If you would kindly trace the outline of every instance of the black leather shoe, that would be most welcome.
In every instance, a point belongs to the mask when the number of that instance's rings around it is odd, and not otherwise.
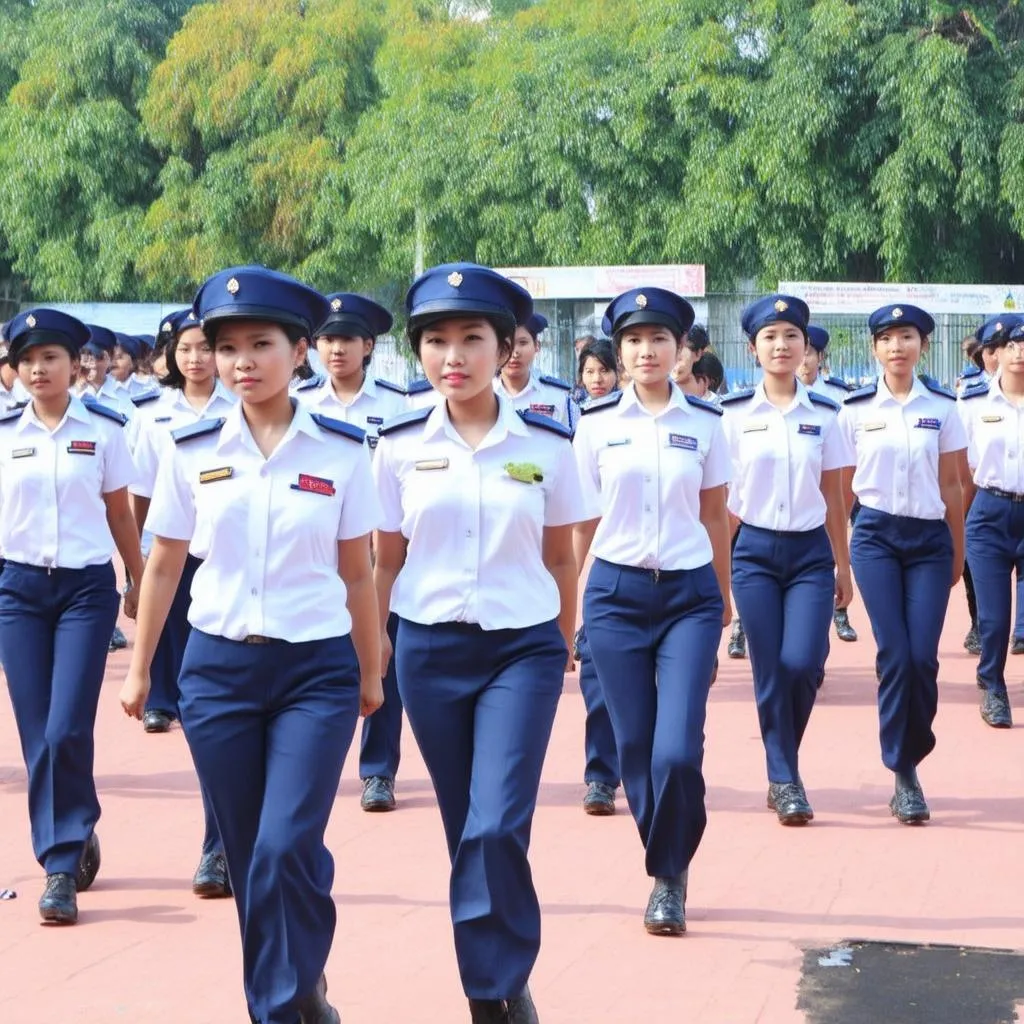
[[[709,686],[713,686],[717,680],[720,665],[717,653],[714,660]]]
[[[772,783],[769,786],[766,804],[768,808],[775,811],[781,824],[787,826],[801,826],[813,820],[814,815],[802,785],[798,783]]]
[[[78,913],[75,880],[71,874],[65,873],[47,874],[45,889],[38,906],[41,917],[44,922],[58,924],[76,924],[78,917]]]
[[[506,1019],[509,1024],[539,1024],[539,1017],[529,991],[528,986],[524,986],[523,992],[519,996],[506,1001]]]
[[[588,789],[583,801],[583,809],[588,815],[597,816],[610,816],[616,813],[615,794],[615,788],[601,782],[593,781],[588,784]]]
[[[300,1001],[298,1008],[300,1017],[300,1024],[340,1024],[340,1015],[336,1009],[328,1003],[326,998],[327,984],[325,976],[321,975],[314,992]]]
[[[581,658],[580,645],[584,635],[585,626],[581,625],[574,635],[572,654],[572,658],[574,662],[580,662]]]
[[[836,634],[839,639],[846,642],[856,642],[858,639],[858,635],[850,623],[847,609],[835,609],[833,618]]]
[[[125,649],[127,646],[127,639],[121,630],[115,625],[108,647],[108,651],[113,652]]]
[[[174,720],[173,716],[166,712],[161,710],[148,710],[144,712],[143,721],[143,728],[146,733],[165,733],[169,731]]]
[[[361,799],[361,809],[368,812],[385,812],[394,810],[396,806],[394,791],[394,780],[381,776],[374,776],[363,780],[363,791]]]
[[[745,634],[741,620],[737,618],[733,623],[731,635],[727,648],[727,653],[730,658],[735,659],[744,659],[747,655]]]
[[[982,699],[980,710],[981,716],[990,727],[1003,729],[1012,727],[1012,715],[1007,694],[1003,691],[986,690]]]
[[[981,645],[980,636],[976,625],[972,625],[965,637],[963,644],[964,649],[971,654],[977,656],[981,655]]]
[[[675,936],[685,934],[685,905],[687,882],[687,872],[674,878],[656,878],[644,916],[644,926],[648,933],[655,935]]]
[[[472,1024],[507,1024],[508,1018],[505,1001],[499,1000],[493,1000],[475,999],[469,998],[469,1004]]]
[[[915,771],[908,773],[895,773],[895,791],[889,805],[891,812],[901,824],[912,825],[922,825],[930,819],[930,812],[927,805]]]
[[[1013,655],[1024,655],[1024,637],[1013,636],[1010,653]]]
[[[78,892],[87,891],[93,883],[101,865],[101,852],[98,837],[93,830],[87,840],[82,852],[76,876],[76,888]]]
[[[226,898],[232,895],[226,862],[223,853],[214,852],[203,854],[192,881],[192,891],[196,896],[206,899]]]

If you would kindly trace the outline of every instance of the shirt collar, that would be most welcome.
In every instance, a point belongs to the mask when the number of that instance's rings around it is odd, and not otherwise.
[[[90,423],[90,414],[78,396],[69,393],[70,401],[64,416],[54,432],[59,429],[69,419],[86,424]],[[36,415],[33,404],[30,402],[24,409],[21,417],[15,427],[16,431],[22,432],[31,425],[50,434],[50,430]]]
[[[686,400],[685,394],[674,381],[670,381],[670,395],[668,404],[659,414],[652,414],[644,407],[637,397],[632,382],[622,389],[622,398],[619,404],[621,411],[625,414],[660,415],[672,407],[677,408],[688,414],[692,412],[692,408]]]
[[[877,381],[877,387],[876,400],[879,405],[889,402],[899,405],[908,405],[917,398],[926,397],[931,394],[916,374],[906,402],[900,403],[892,393],[885,382],[884,374],[880,374]]]
[[[235,397],[223,384],[218,377],[211,395],[203,409],[204,414],[209,410],[215,408],[218,403],[225,402],[233,406],[237,403]],[[183,388],[164,388],[160,398],[166,398],[174,406],[193,413],[195,409],[185,398]]]
[[[498,401],[498,418],[491,430],[477,448],[478,450],[495,445],[511,434],[522,436],[528,435],[527,427],[510,400],[502,393],[496,393]],[[424,439],[429,440],[443,435],[464,447],[468,447],[465,442],[458,434],[451,422],[446,401],[442,400],[434,405],[424,425]]]
[[[809,396],[809,389],[797,377],[795,396],[788,407],[779,411],[786,413],[799,404],[807,409],[813,409],[813,404]],[[766,404],[777,409],[777,407],[767,399],[762,379],[755,387],[752,403],[755,408]]]
[[[233,443],[238,443],[263,457],[244,418],[241,402],[237,402],[227,411],[217,446],[218,451],[222,451]],[[300,432],[318,441],[323,441],[323,436],[319,428],[313,420],[310,412],[304,404],[292,398],[293,418],[287,430],[271,456],[276,456]]]

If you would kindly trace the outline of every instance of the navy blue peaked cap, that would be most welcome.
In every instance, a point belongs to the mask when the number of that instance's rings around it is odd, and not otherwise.
[[[202,326],[210,327],[229,319],[259,320],[296,327],[312,338],[314,328],[325,320],[329,310],[327,299],[316,290],[285,274],[259,266],[251,265],[226,269],[207,279],[197,292],[192,307]]]
[[[519,325],[526,325],[533,313],[533,299],[525,289],[489,268],[472,263],[462,262],[441,265],[430,269],[413,282],[405,298],[409,330],[416,330],[443,319],[478,315],[495,317]]]
[[[932,317],[924,310],[916,306],[905,304],[892,304],[877,309],[869,317],[868,324],[871,335],[875,336],[887,328],[895,326],[909,326],[916,327],[923,336],[931,335],[934,330],[935,323]]]
[[[33,346],[48,344],[60,345],[70,352],[72,356],[77,356],[89,339],[90,329],[76,318],[60,311],[46,308],[36,308],[19,313],[8,325],[8,359],[11,366],[16,367],[23,354]]]
[[[342,293],[328,294],[329,311],[324,321],[315,328],[315,337],[332,336],[344,336],[376,339],[379,335],[386,334],[393,326],[393,317],[387,309],[370,299],[354,293]]]
[[[746,307],[742,314],[741,323],[743,331],[750,339],[754,339],[761,329],[771,324],[783,322],[791,324],[801,329],[806,335],[810,316],[809,308],[803,300],[793,296],[778,294],[772,294],[757,300]]]

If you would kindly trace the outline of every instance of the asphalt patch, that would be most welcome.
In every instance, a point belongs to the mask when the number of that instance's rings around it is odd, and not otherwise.
[[[1019,1019],[1014,1006],[1024,1003],[1024,954],[1015,951],[953,946],[848,941],[829,948],[805,951],[797,1008],[805,1013],[808,1024],[1015,1024]]]

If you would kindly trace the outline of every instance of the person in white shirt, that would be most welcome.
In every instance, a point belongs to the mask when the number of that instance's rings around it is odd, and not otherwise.
[[[32,397],[28,406],[0,415],[0,549],[5,557],[0,575],[0,660],[5,670],[28,776],[29,809],[34,852],[48,879],[38,910],[46,923],[73,924],[78,918],[77,892],[90,888],[101,858],[95,827],[101,813],[94,780],[94,724],[107,657],[107,642],[120,605],[111,555],[116,544],[134,581],[142,577],[142,558],[127,499],[133,468],[123,433],[124,417],[88,399],[84,402],[69,393],[80,350],[89,337],[87,326],[62,312],[36,308],[18,315],[11,324],[9,358]],[[126,614],[135,615],[135,592],[125,596]]]
[[[376,579],[381,620],[393,612],[399,619],[394,655],[404,707],[434,784],[451,859],[450,904],[459,970],[474,1024],[536,1023],[538,1018],[527,984],[540,948],[540,909],[528,862],[530,832],[544,759],[568,661],[576,615],[576,575],[571,526],[581,518],[580,488],[567,428],[546,416],[519,409],[492,387],[495,374],[511,353],[515,326],[528,320],[533,304],[527,291],[488,268],[461,262],[432,268],[414,282],[407,296],[409,341],[439,399],[433,407],[415,410],[384,426],[372,466],[385,517],[377,538]],[[390,641],[385,632],[382,639],[386,659]]]
[[[21,381],[15,368],[10,365],[9,356],[9,346],[8,329],[11,323],[4,323],[0,332],[0,413],[22,407],[30,401],[31,396]]]
[[[729,596],[729,531],[726,503],[730,466],[720,409],[684,392],[669,378],[695,314],[688,302],[668,290],[653,287],[634,289],[612,299],[603,320],[631,382],[622,392],[592,401],[583,409],[574,442],[584,496],[586,520],[576,530],[576,559],[581,572],[589,552],[595,556],[583,598],[583,618],[616,740],[623,787],[645,849],[646,872],[655,880],[643,920],[648,933],[675,936],[685,931],[685,904],[688,870],[706,828],[705,783],[702,771],[706,706],[723,625],[731,620]]]
[[[772,294],[749,305],[741,322],[764,377],[756,387],[724,397],[724,424],[732,461],[729,508],[738,531],[732,555],[732,590],[746,633],[769,783],[767,803],[783,825],[804,825],[814,817],[798,767],[799,748],[812,712],[828,652],[828,634],[834,599],[848,605],[852,591],[841,469],[853,465],[853,453],[837,425],[838,403],[805,387],[796,375],[810,345],[807,332],[808,308],[801,299]]]
[[[138,379],[135,373],[141,351],[141,343],[133,337],[119,332],[111,332],[116,342],[110,352],[110,370],[95,387],[95,397],[100,401],[116,409],[130,420],[134,418],[135,408],[132,399],[155,390],[152,384]]]
[[[539,336],[548,326],[547,318],[534,312],[525,323],[517,325],[512,354],[494,381],[495,390],[509,398],[515,408],[550,417],[570,429],[574,427],[576,407],[571,399],[572,386],[552,375],[533,375],[533,366],[540,349]]]
[[[851,563],[877,645],[878,701],[882,763],[895,774],[895,790],[889,809],[901,824],[915,825],[929,820],[930,814],[916,770],[935,746],[933,723],[937,708],[938,645],[951,589],[961,577],[964,557],[964,523],[960,471],[966,439],[953,394],[925,375],[914,375],[919,359],[926,352],[935,321],[916,306],[896,304],[877,309],[869,318],[873,354],[883,368],[881,378],[847,397],[839,416],[840,425],[857,458],[851,487],[860,503],[851,542]]]
[[[289,381],[328,305],[320,294],[288,276],[259,267],[238,267],[214,275],[200,288],[193,307],[214,350],[219,375],[241,398],[224,416],[176,429],[173,454],[161,461],[147,520],[155,539],[140,599],[135,651],[120,697],[126,714],[141,719],[148,695],[150,666],[189,552],[199,558],[188,616],[192,625],[179,678],[181,719],[199,777],[214,808],[239,914],[244,982],[251,1018],[261,1023],[297,1020],[338,1024],[338,1012],[327,1003],[324,972],[337,917],[331,891],[334,864],[323,838],[360,708],[368,714],[381,704],[379,629],[370,562],[370,535],[380,517],[362,430],[311,412],[289,395]]]

